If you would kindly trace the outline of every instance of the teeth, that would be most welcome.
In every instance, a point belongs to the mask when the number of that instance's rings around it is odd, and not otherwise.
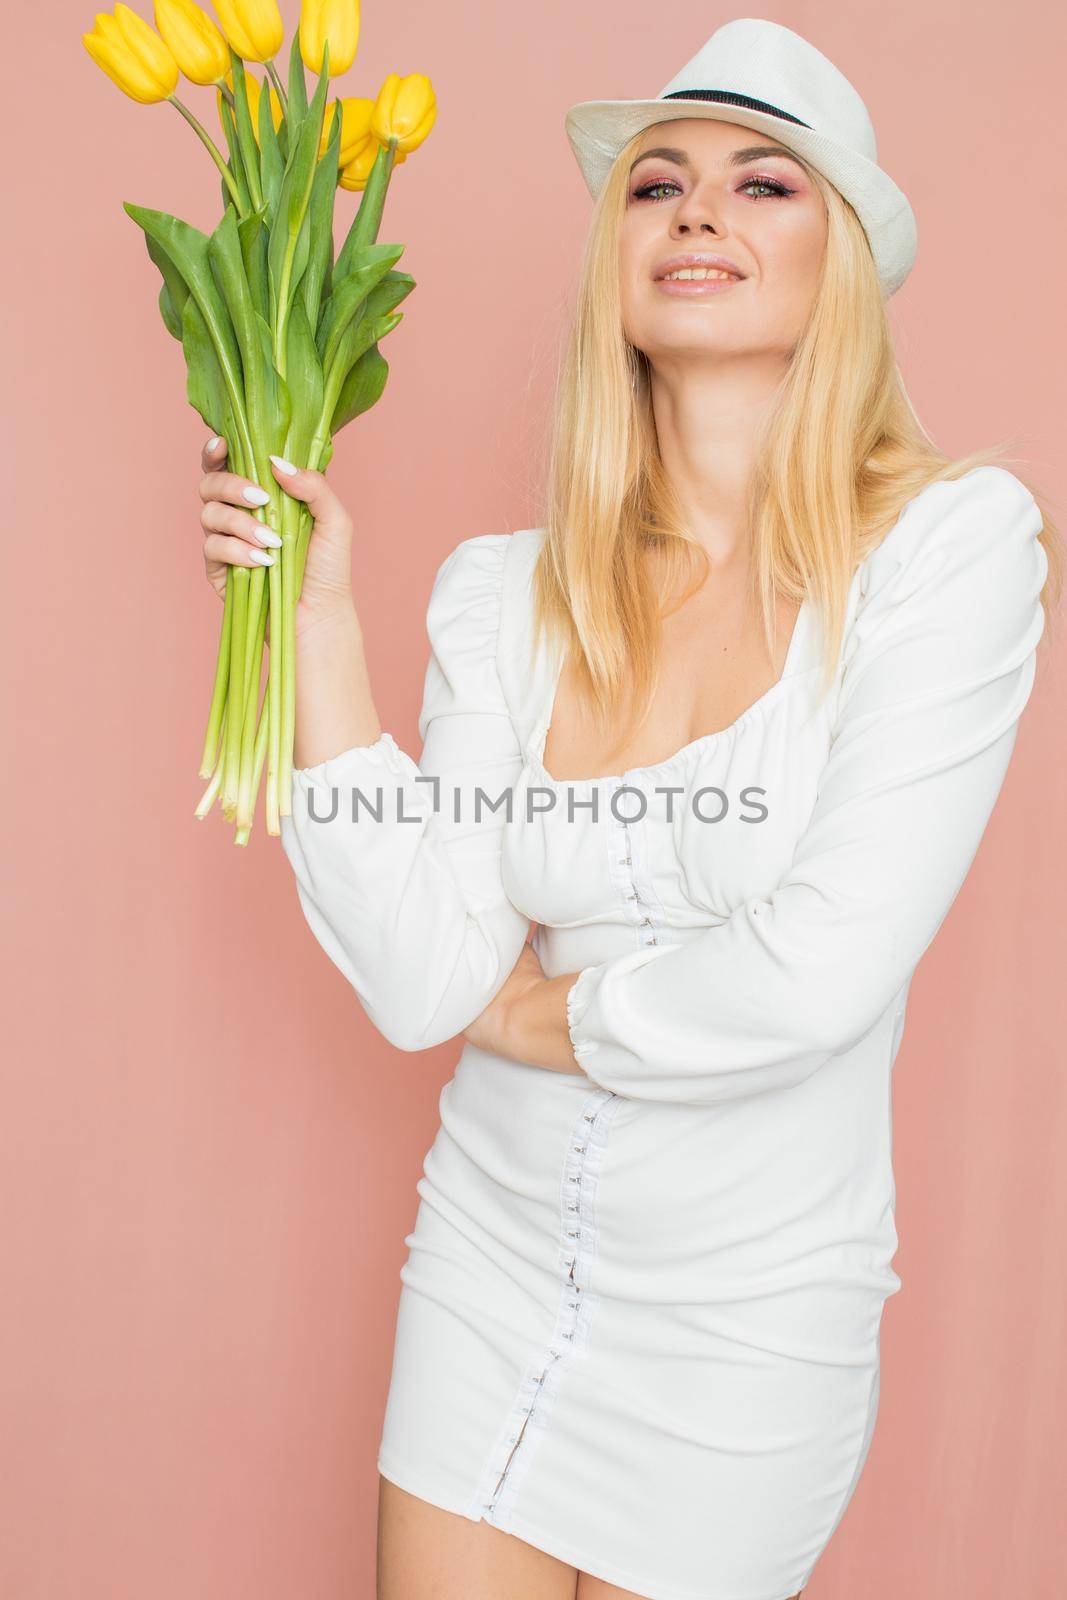
[[[699,267],[680,269],[667,274],[664,281],[669,281],[677,279],[704,279],[708,278],[735,279],[737,275],[721,269]]]

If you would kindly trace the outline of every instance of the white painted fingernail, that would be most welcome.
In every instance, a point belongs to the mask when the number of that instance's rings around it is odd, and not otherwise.
[[[274,564],[274,557],[265,550],[261,550],[257,548],[250,548],[249,553],[249,559],[254,562],[262,565],[269,566]]]
[[[215,436],[208,441],[206,448],[209,453],[214,451],[220,442],[220,436]]]
[[[270,496],[266,491],[257,486],[245,486],[242,490],[243,497],[250,503],[259,506],[269,504]]]
[[[271,454],[270,458],[280,470],[288,475],[295,475],[299,469],[287,460],[277,455]]]
[[[283,543],[282,539],[264,524],[257,523],[253,530],[253,535],[261,545],[272,547],[281,547]]]

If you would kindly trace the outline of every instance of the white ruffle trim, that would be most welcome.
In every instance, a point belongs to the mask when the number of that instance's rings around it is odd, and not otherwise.
[[[568,1032],[575,1055],[579,1061],[593,1054],[598,1047],[596,1040],[585,1040],[580,1038],[577,1031],[584,1015],[593,997],[593,992],[603,970],[603,964],[584,967],[567,993],[566,1002],[566,1012]]]
[[[346,785],[359,777],[360,772],[368,767],[389,771],[401,778],[419,776],[419,767],[387,731],[383,731],[377,740],[367,746],[354,746],[311,767],[293,769],[293,780],[305,793],[313,787],[331,788],[340,785]]]

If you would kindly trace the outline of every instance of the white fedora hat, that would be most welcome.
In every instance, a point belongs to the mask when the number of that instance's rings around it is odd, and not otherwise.
[[[619,152],[633,136],[654,123],[685,117],[703,117],[736,123],[771,135],[824,175],[854,208],[867,234],[885,297],[899,289],[914,263],[917,241],[916,221],[906,196],[877,164],[876,137],[865,104],[852,84],[817,48],[787,27],[764,19],[740,18],[722,25],[655,98],[644,100],[599,100],[577,103],[566,112],[565,129],[589,190],[596,199]]]

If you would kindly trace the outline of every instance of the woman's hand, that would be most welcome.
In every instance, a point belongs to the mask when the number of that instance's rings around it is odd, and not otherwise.
[[[575,1059],[567,1027],[566,996],[578,973],[570,973],[548,980],[531,944],[527,942],[503,987],[480,1015],[464,1032],[464,1036],[478,1048],[528,1064],[571,1075],[585,1075]]]
[[[351,518],[322,473],[308,468],[290,475],[271,460],[276,482],[291,496],[306,503],[314,518],[294,624],[298,638],[306,628],[354,607],[351,585],[351,550],[353,526]],[[223,469],[227,456],[226,440],[216,439],[213,450],[205,446],[202,452],[203,477],[200,482],[206,576],[221,598],[225,597],[228,565],[251,567],[274,564],[274,552],[281,541],[256,514],[256,501],[244,495],[247,488],[258,497],[265,493],[248,479]]]

